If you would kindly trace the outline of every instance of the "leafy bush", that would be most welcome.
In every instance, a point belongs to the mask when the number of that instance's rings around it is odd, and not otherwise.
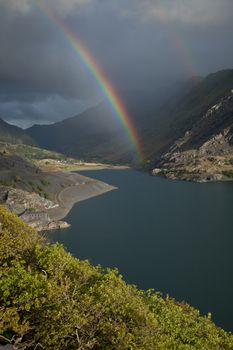
[[[44,186],[48,186],[50,183],[51,182],[46,179],[40,179],[41,184]]]
[[[50,200],[50,196],[51,197],[49,193],[47,192],[43,192],[43,197],[48,200]]]
[[[13,181],[16,182],[20,182],[22,180],[21,176],[17,175],[15,176],[14,177]]]
[[[146,292],[140,291],[134,286],[126,284],[116,270],[94,267],[87,261],[80,261],[65,251],[61,244],[50,244],[38,234],[15,216],[0,207],[0,220],[2,227],[0,234],[0,343],[4,344],[8,342],[14,344],[16,349],[29,349],[86,350],[90,349],[97,350],[167,350],[171,349],[188,350],[228,350],[233,349],[233,337],[214,325],[208,317],[200,317],[199,312],[186,304],[179,303],[169,298],[163,298],[160,294],[150,291]]]
[[[227,177],[229,178],[233,178],[233,170],[228,170],[230,171],[223,171],[222,174]]]

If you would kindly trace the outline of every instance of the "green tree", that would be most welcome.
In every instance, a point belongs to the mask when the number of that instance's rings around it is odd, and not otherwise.
[[[167,350],[171,349],[188,350],[233,350],[233,337],[214,325],[209,317],[201,317],[198,311],[186,304],[177,302],[169,298],[163,298],[159,293],[139,291],[135,286],[126,284],[117,270],[94,267],[87,261],[80,261],[65,251],[62,245],[49,243],[36,232],[30,228],[14,215],[0,207],[0,220],[1,224],[0,237],[0,344],[10,343],[15,344],[16,349],[36,349],[77,350]]]

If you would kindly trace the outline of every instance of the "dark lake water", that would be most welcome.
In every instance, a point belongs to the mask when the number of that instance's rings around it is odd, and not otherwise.
[[[177,299],[186,301],[201,310],[202,314],[212,313],[212,317],[215,322],[227,330],[233,331],[233,183],[221,183],[199,184],[168,180],[152,177],[145,173],[132,170],[96,170],[81,173],[101,180],[118,187],[119,189],[80,203],[76,204],[66,219],[73,225],[70,229],[63,231],[57,231],[51,234],[52,239],[63,243],[69,251],[79,258],[88,259],[94,264],[100,264],[106,267],[117,267],[127,281],[134,284],[143,289],[153,288]]]

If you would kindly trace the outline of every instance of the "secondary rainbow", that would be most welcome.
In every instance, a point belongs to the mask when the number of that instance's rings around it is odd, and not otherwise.
[[[90,52],[85,46],[82,42],[61,20],[51,9],[43,0],[36,0],[36,3],[42,11],[56,26],[60,31],[72,47],[80,60],[92,75],[94,79],[99,87],[102,93],[107,99],[112,110],[114,114],[120,121],[128,137],[136,152],[139,163],[143,161],[143,157],[140,144],[138,134],[123,103],[104,72],[102,70]]]

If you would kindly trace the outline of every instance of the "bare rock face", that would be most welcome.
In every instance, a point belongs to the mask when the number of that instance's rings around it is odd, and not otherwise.
[[[70,224],[66,223],[68,222],[62,221],[53,221],[49,223],[48,226],[48,230],[54,230],[61,229],[65,229],[70,227]]]
[[[17,189],[9,188],[7,193],[6,204],[11,210],[18,214],[22,214],[25,210],[29,209],[35,211],[41,211],[56,207],[58,205],[53,202],[42,197],[36,193],[32,193]]]
[[[152,171],[152,175],[159,175],[161,173],[161,169],[159,168],[154,168]]]
[[[206,113],[200,117],[184,135],[173,143],[168,151],[162,155],[157,168],[152,171],[152,175],[162,175],[169,178],[176,178],[186,180],[203,182],[210,181],[220,181],[233,179],[233,89],[229,93],[208,109]]]
[[[35,193],[30,193],[22,190],[16,189],[9,187],[0,187],[0,202],[6,206],[12,211],[18,215],[21,219],[32,227],[40,231],[44,231],[58,229],[64,229],[70,226],[67,222],[63,221],[51,221],[48,213],[48,209],[58,207],[58,204],[44,198]],[[0,232],[1,230],[1,217],[0,219]]]

